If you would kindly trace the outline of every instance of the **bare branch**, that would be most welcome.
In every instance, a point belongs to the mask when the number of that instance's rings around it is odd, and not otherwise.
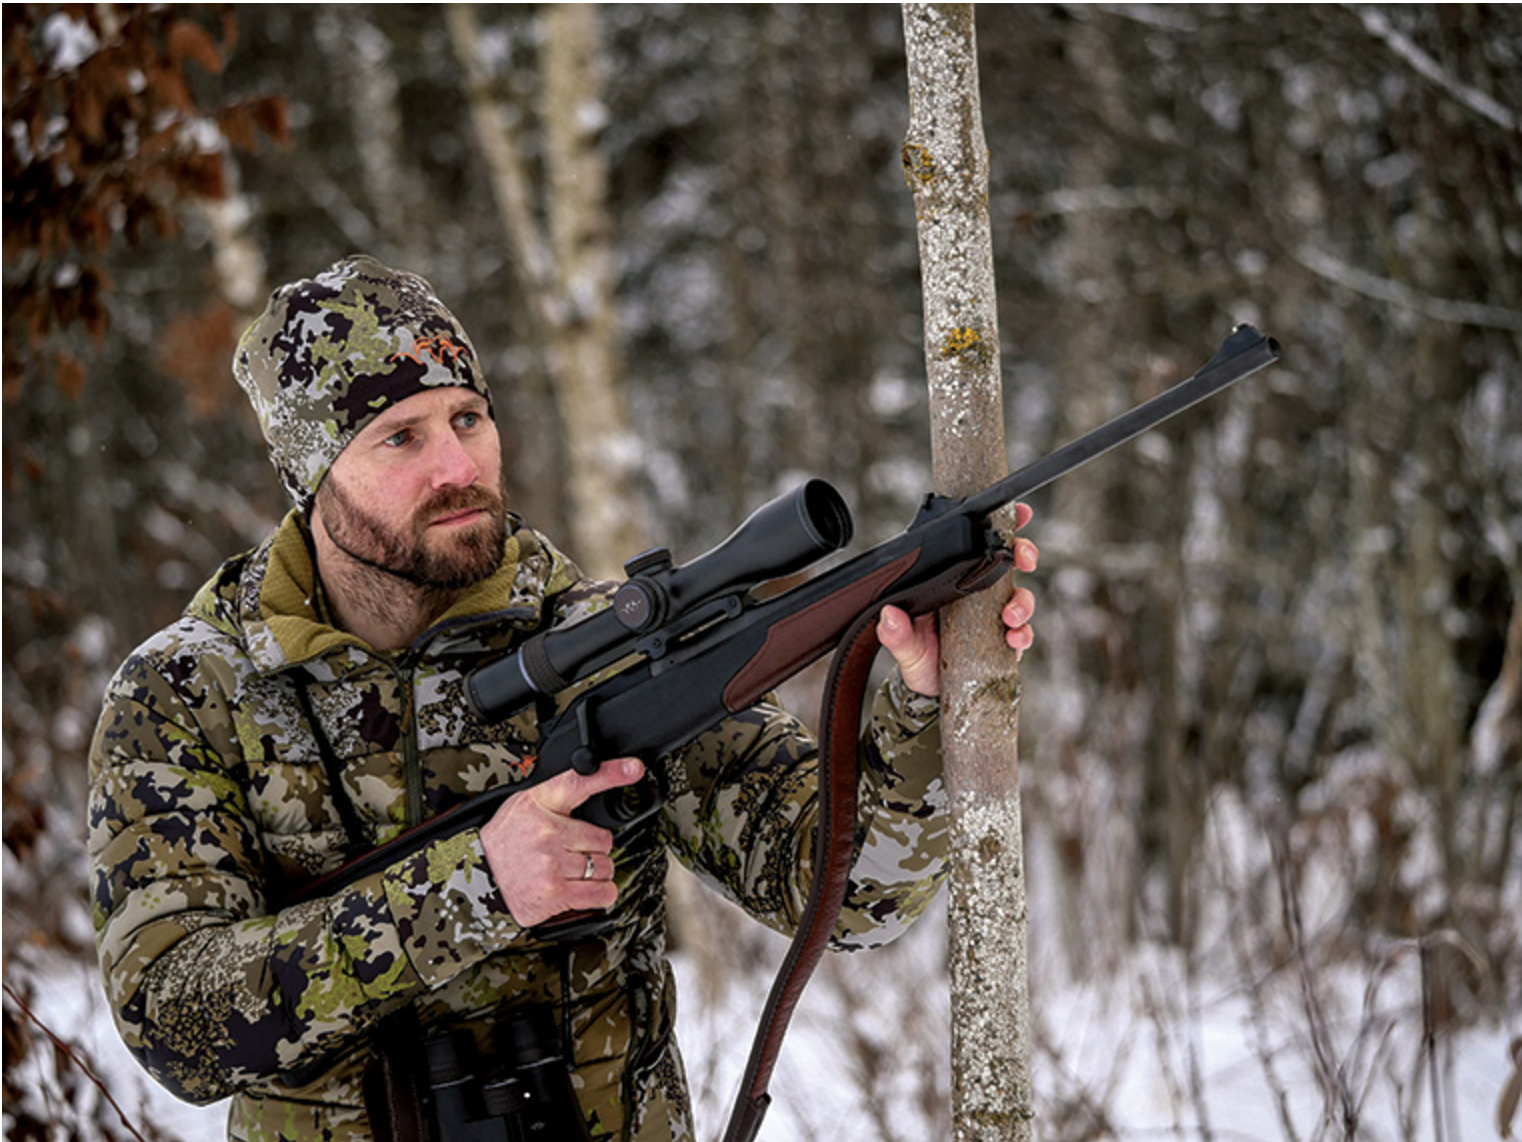
[[[1418,74],[1446,92],[1461,105],[1507,131],[1522,130],[1522,117],[1486,93],[1464,82],[1447,70],[1433,57],[1408,37],[1393,27],[1385,13],[1376,7],[1359,5],[1350,7],[1367,31],[1383,43],[1402,61]]]
[[[1379,276],[1344,262],[1322,249],[1307,245],[1295,251],[1294,256],[1303,266],[1319,276],[1360,295],[1411,310],[1434,320],[1460,325],[1522,332],[1522,312],[1507,308],[1432,296],[1401,282]]]

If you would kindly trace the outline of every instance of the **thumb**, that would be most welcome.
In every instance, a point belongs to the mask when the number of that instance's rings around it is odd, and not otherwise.
[[[906,643],[913,635],[913,627],[906,613],[897,607],[887,605],[880,614],[877,633],[879,641],[884,648],[895,655],[906,647]]]
[[[569,769],[547,780],[537,788],[538,800],[544,808],[567,817],[590,798],[600,793],[639,781],[645,775],[645,767],[639,759],[630,757],[603,762],[594,773],[585,774]]]
[[[928,634],[933,617],[916,622],[906,612],[896,606],[886,606],[880,614],[877,633],[880,643],[901,664],[918,660],[930,649]]]
[[[913,620],[901,609],[889,606],[881,612],[878,625],[878,639],[895,660],[904,683],[916,693],[933,696],[939,693],[940,683],[939,645],[935,614],[929,614]]]

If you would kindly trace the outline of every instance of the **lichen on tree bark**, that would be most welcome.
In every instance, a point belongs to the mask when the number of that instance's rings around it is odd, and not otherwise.
[[[1026,909],[1016,750],[1020,687],[1018,671],[1001,641],[998,592],[983,592],[942,613],[944,752],[952,812],[951,939],[953,1134],[957,1140],[1025,1140],[1032,1136]],[[910,95],[910,123],[902,154],[906,180],[914,196],[919,237],[935,487],[943,495],[965,495],[999,479],[1007,470],[991,233],[987,212],[988,154],[982,128],[972,5],[905,4],[904,12]]]

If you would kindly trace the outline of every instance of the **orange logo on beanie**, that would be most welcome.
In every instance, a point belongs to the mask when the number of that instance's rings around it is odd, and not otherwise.
[[[437,363],[451,366],[460,355],[468,353],[468,348],[445,335],[435,335],[415,340],[412,350],[398,351],[391,353],[387,360],[410,359],[420,365],[425,364],[419,355],[420,351],[425,352]]]

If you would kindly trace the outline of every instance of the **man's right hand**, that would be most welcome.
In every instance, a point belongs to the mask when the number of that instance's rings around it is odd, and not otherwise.
[[[516,923],[528,929],[568,912],[608,910],[616,903],[618,890],[614,882],[611,832],[570,815],[591,796],[639,781],[646,771],[639,759],[627,758],[604,762],[596,773],[586,776],[571,769],[508,798],[480,831],[488,866]]]

